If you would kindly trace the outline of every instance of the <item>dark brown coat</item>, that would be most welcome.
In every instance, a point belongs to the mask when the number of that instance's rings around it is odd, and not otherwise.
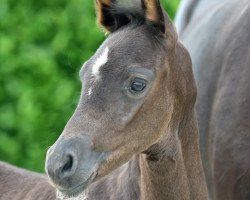
[[[84,65],[80,73],[81,82],[83,86],[79,103],[75,111],[58,140],[48,151],[46,165],[46,171],[55,187],[65,196],[75,196],[84,191],[88,191],[88,199],[93,200],[105,199],[106,200],[207,200],[207,194],[199,150],[199,134],[197,128],[194,107],[196,96],[196,88],[192,72],[191,62],[188,52],[178,40],[174,26],[168,16],[162,9],[158,0],[142,0],[141,10],[134,11],[131,7],[125,9],[121,6],[117,6],[116,1],[108,0],[96,0],[97,11],[99,22],[110,34],[98,50]],[[134,88],[142,88],[140,92],[136,92]],[[138,87],[134,87],[133,83],[136,83]],[[140,87],[143,83],[145,87]]]
[[[44,175],[43,175],[25,170],[20,168],[15,167],[6,163],[0,162],[0,200],[53,200],[56,198],[56,194],[55,190],[49,183],[49,182],[48,178]]]
[[[244,0],[239,1],[231,0],[226,0],[222,1],[218,0],[184,0],[176,18],[176,23],[180,36],[182,42],[187,46],[192,58],[195,77],[197,81],[198,89],[197,110],[199,127],[201,135],[201,147],[202,157],[211,198],[215,200],[242,200],[250,199],[250,0]]]
[[[87,199],[94,200],[207,200],[207,193],[199,149],[199,136],[194,108],[196,96],[196,88],[193,76],[190,57],[184,46],[178,41],[175,29],[167,14],[162,10],[159,0],[142,0],[141,10],[119,7],[114,0],[96,0],[97,11],[99,22],[110,34],[94,55],[86,62],[80,72],[81,81],[83,86],[78,106],[61,135],[55,143],[48,151],[46,161],[46,171],[54,187],[65,197],[77,196],[84,191],[88,191]],[[29,180],[24,182],[29,185],[24,191],[33,189],[29,184]],[[44,180],[45,186],[47,180],[37,175],[38,180]],[[36,180],[30,174],[30,182]],[[17,185],[16,189],[24,190]],[[45,190],[40,190],[40,194],[43,194]],[[33,194],[35,200],[38,193]],[[8,194],[8,188],[5,189]]]

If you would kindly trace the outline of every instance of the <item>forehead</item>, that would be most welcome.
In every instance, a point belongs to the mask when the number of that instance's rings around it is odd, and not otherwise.
[[[88,66],[88,68],[95,68],[94,71],[100,70],[104,68],[108,69],[114,68],[118,70],[120,68],[129,67],[132,65],[141,65],[145,67],[150,66],[152,62],[153,58],[156,53],[156,47],[155,49],[152,36],[148,33],[146,28],[142,26],[143,27],[138,27],[133,29],[129,28],[116,32],[110,35],[103,43],[96,52],[86,64],[85,67]]]
[[[124,29],[113,34],[112,33],[102,45],[107,46],[111,49],[109,50],[114,50],[115,55],[120,55],[121,53],[124,57],[128,55],[133,57],[133,55],[136,57],[143,57],[145,60],[145,55],[150,55],[154,51],[153,48],[153,39],[154,39],[147,29],[143,26],[140,26],[142,27]]]
[[[81,79],[84,86],[81,94],[89,96],[85,100],[89,102],[89,104],[94,105],[96,109],[100,108],[104,111],[111,101],[113,106],[120,99],[122,91],[128,82],[130,82],[132,78],[136,76],[151,80],[154,73],[155,62],[154,55],[157,54],[149,37],[142,28],[131,29],[122,30],[110,35],[91,58],[85,64],[80,73]]]

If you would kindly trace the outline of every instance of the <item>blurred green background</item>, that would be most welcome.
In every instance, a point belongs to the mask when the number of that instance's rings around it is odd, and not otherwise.
[[[49,146],[53,144],[63,129],[67,121],[73,112],[78,100],[80,92],[80,84],[78,76],[78,72],[82,64],[87,59],[92,55],[104,39],[104,34],[96,25],[94,5],[93,1],[81,0],[18,0],[1,0],[0,5],[0,160],[8,162],[21,167],[40,172],[44,172],[44,164],[46,152]],[[162,2],[171,17],[173,18],[179,2],[179,0],[163,0]]]

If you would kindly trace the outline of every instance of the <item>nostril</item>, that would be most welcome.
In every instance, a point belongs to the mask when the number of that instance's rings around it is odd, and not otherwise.
[[[61,170],[59,171],[59,175],[61,179],[70,177],[70,176],[74,174],[76,169],[76,160],[73,155],[69,154],[67,155],[66,156],[64,162],[62,164]]]
[[[72,155],[68,155],[66,161],[66,162],[62,168],[62,172],[69,171],[72,169],[73,163],[73,156]]]

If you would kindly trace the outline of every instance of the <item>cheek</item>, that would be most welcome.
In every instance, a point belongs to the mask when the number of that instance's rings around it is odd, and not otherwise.
[[[108,105],[106,110],[107,112],[105,113],[106,117],[106,123],[110,124],[112,126],[112,130],[114,130],[121,131],[126,130],[127,125],[131,123],[136,115],[141,106],[143,102],[141,101],[132,101],[125,99],[128,97],[113,97],[113,99],[114,101]]]
[[[123,109],[121,111],[120,116],[120,120],[123,125],[123,126],[127,126],[130,122],[131,123],[136,115],[140,107],[140,105],[136,104],[131,104],[129,105],[124,105]]]

